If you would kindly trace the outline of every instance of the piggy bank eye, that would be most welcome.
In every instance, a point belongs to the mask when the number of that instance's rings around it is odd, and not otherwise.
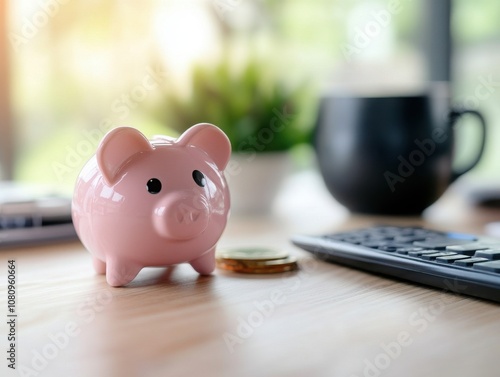
[[[148,192],[152,194],[156,194],[160,192],[162,187],[162,186],[161,182],[157,179],[155,178],[151,178],[147,183],[147,188]]]
[[[205,176],[200,171],[196,170],[194,170],[192,174],[192,176],[195,182],[198,186],[203,187],[205,186],[206,182]]]

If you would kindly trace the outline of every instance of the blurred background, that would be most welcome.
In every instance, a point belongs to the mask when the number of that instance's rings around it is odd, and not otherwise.
[[[246,152],[248,161],[258,152],[293,150],[292,169],[304,169],[315,163],[308,143],[314,124],[317,100],[322,90],[333,85],[412,88],[432,79],[425,44],[433,12],[430,4],[442,1],[372,0],[169,0],[126,1],[122,0],[1,0],[2,30],[0,93],[0,178],[52,184],[71,189],[82,166],[93,153],[105,132],[115,126],[132,125],[150,136],[157,134],[178,134],[194,123],[206,121],[220,126],[230,137],[235,151]],[[486,178],[498,175],[500,130],[500,2],[496,0],[454,0],[451,14],[453,102],[481,109],[488,121],[488,136],[485,157],[469,176]],[[472,133],[462,141],[475,137],[464,120],[460,133]],[[467,159],[467,141],[457,159]]]

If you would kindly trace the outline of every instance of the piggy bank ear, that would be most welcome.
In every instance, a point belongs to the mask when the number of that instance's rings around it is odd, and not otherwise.
[[[130,158],[137,153],[142,152],[151,151],[153,148],[147,138],[140,132],[134,128],[126,127],[121,127],[112,130],[105,135],[98,148],[96,155],[98,165],[107,184],[111,185],[115,183],[119,175],[119,171]]]
[[[229,160],[231,153],[231,145],[229,140],[225,133],[217,127],[211,124],[205,123],[200,123],[191,127],[180,136],[177,142],[180,145],[195,146],[205,151],[215,163],[220,170],[224,170]]]

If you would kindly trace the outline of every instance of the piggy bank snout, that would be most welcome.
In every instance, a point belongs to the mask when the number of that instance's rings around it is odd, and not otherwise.
[[[204,231],[207,227],[209,222],[209,207],[205,198],[201,195],[190,192],[177,192],[175,193],[169,193],[159,204],[154,210],[153,219],[154,225],[158,233],[165,238],[183,240],[194,238]]]

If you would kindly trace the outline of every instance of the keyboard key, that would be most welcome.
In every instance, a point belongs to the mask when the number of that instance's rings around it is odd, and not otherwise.
[[[477,257],[481,257],[486,258],[490,260],[500,260],[500,250],[496,249],[487,249],[485,250],[480,250],[475,253],[476,258]]]
[[[425,250],[409,252],[408,255],[414,257],[420,257],[427,254],[434,254],[438,252],[437,250],[431,250],[427,249]]]
[[[394,240],[395,242],[410,243],[417,241],[423,241],[427,239],[427,237],[426,236],[422,236],[413,235],[409,236],[406,236],[394,237]]]
[[[439,232],[425,229],[416,229],[414,232],[415,235],[424,236],[427,238],[436,237],[444,237],[444,234]]]
[[[467,255],[469,256],[473,256],[477,250],[479,250],[491,248],[486,245],[479,243],[471,243],[463,245],[458,245],[450,246],[446,247],[446,250],[455,252],[461,254]]]
[[[456,255],[443,256],[437,257],[436,260],[437,262],[442,263],[451,264],[459,260],[470,259],[468,255],[454,254]]]
[[[341,241],[353,244],[360,244],[367,241],[365,239],[361,237],[349,236],[351,237],[345,237],[339,240],[341,240]]]
[[[449,232],[445,234],[447,235],[447,237],[455,239],[460,239],[464,240],[473,241],[477,240],[477,237],[473,235],[469,234],[459,233],[453,232]]]
[[[416,231],[419,229],[411,228],[401,228],[398,234],[401,236],[414,236]]]
[[[379,227],[373,228],[380,232],[385,233],[398,233],[402,230],[401,229],[400,227],[392,226],[381,226]]]
[[[410,243],[406,243],[396,242],[388,241],[390,242],[387,242],[386,246],[394,246],[398,248],[409,248],[414,246]]]
[[[447,251],[443,251],[445,252],[432,253],[428,254],[423,254],[421,257],[426,260],[434,260],[438,257],[440,257],[456,255],[456,253]]]
[[[447,246],[467,244],[470,244],[470,240],[460,239],[442,238],[438,238],[432,239],[433,238],[422,241],[417,241],[412,244],[415,246],[431,249],[435,249],[444,250]]]
[[[461,260],[458,260],[453,264],[465,267],[471,267],[477,263],[479,264],[480,263],[486,262],[489,260],[485,258],[481,258],[475,257],[474,258],[470,258]]]
[[[405,248],[400,248],[396,249],[396,253],[400,254],[404,254],[405,255],[409,253],[409,252],[413,252],[425,250],[423,248],[415,247],[403,247]]]
[[[473,268],[497,273],[500,273],[500,260],[495,260],[497,261],[491,261],[480,263],[474,264]]]
[[[407,244],[403,244],[397,243],[389,242],[377,248],[380,250],[392,252],[394,252],[400,249],[407,248],[408,246]],[[411,249],[414,251],[421,250],[423,249],[413,248]]]

